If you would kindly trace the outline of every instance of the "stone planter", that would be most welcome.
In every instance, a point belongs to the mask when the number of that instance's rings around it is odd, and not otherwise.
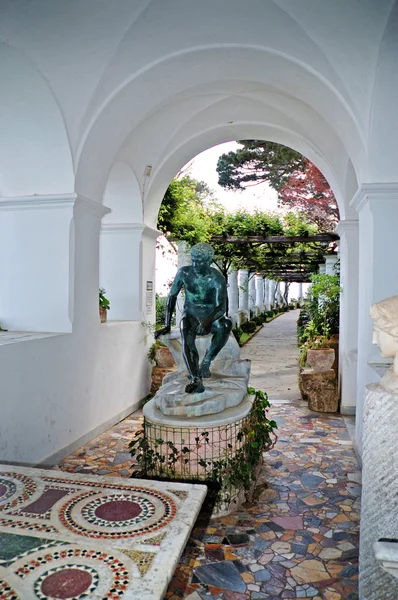
[[[171,368],[175,366],[175,361],[172,354],[170,350],[167,346],[159,346],[161,345],[155,347],[155,358],[156,366],[166,369]]]
[[[334,349],[330,348],[324,348],[322,349],[309,349],[307,353],[307,360],[306,358],[307,365],[311,367],[314,371],[319,372],[328,371],[332,366],[335,360],[335,353]]]
[[[107,320],[107,309],[103,307],[100,306],[99,309],[100,317],[100,321],[101,323],[105,323]]]
[[[164,377],[168,374],[176,370],[176,367],[167,368],[163,368],[155,365],[152,369],[151,380],[151,386],[150,393],[153,395],[158,391],[162,384]]]
[[[335,413],[338,409],[337,382],[335,373],[333,369],[318,371],[311,369],[304,369],[300,375],[301,384],[300,387],[303,398],[308,399],[308,408],[313,411],[328,413]]]

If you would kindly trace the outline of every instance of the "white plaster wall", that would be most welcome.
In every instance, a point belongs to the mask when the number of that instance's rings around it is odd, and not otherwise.
[[[60,457],[64,448],[73,449],[73,443],[138,403],[148,393],[149,385],[150,364],[146,357],[145,332],[138,322],[100,324],[89,334],[82,332],[0,346],[0,462],[5,461],[37,464],[57,452]]]
[[[71,153],[62,114],[50,89],[34,65],[19,51],[5,44],[0,44],[0,79],[1,83],[0,102],[0,196],[13,196],[69,193],[74,191],[74,177]]]

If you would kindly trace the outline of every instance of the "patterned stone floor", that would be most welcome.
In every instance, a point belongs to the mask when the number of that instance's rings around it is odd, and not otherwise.
[[[262,600],[309,598],[316,600],[357,600],[360,474],[344,419],[339,415],[326,415],[310,412],[299,398],[296,381],[297,369],[297,351],[295,335],[295,313],[287,313],[263,328],[244,349],[243,356],[252,359],[252,384],[266,390],[273,401],[272,414],[279,424],[279,438],[274,450],[265,455],[265,462],[254,505],[242,507],[227,517],[212,519],[202,511],[185,549],[165,597],[169,600]],[[128,477],[131,464],[126,447],[141,417],[136,413],[71,455],[59,466],[64,471],[85,472]],[[281,376],[276,376],[279,361]]]

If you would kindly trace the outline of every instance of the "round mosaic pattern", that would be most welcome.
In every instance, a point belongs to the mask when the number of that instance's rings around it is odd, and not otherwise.
[[[34,590],[36,597],[42,600],[49,598],[53,598],[61,600],[79,600],[86,597],[93,592],[94,592],[98,585],[99,577],[97,571],[92,568],[85,565],[64,565],[52,569],[42,574],[34,583]]]
[[[87,503],[82,510],[82,515],[86,521],[92,525],[115,527],[127,527],[141,523],[149,519],[156,513],[156,505],[147,498],[136,495],[110,495],[104,497],[98,498]]]
[[[11,509],[17,507],[27,501],[37,491],[37,486],[35,482],[32,478],[20,473],[2,471],[0,474],[0,511]]]
[[[37,573],[33,586],[35,597],[41,600],[80,600],[84,598],[101,598],[109,600],[117,600],[123,597],[130,584],[130,575],[127,565],[114,555],[102,550],[73,547],[60,550],[49,549],[41,555],[36,555],[15,570],[15,574],[23,580],[33,574],[39,569],[41,573]],[[1,600],[4,598],[0,593]]]
[[[14,590],[4,579],[0,579],[0,596],[1,600],[19,600],[20,598],[19,596]]]
[[[10,498],[16,494],[17,488],[16,484],[11,480],[0,477],[0,502],[4,502],[8,500]]]
[[[170,495],[152,489],[133,487],[128,492],[109,494],[96,494],[94,498],[90,492],[70,499],[60,508],[59,517],[62,524],[68,531],[82,536],[99,539],[115,539],[128,538],[147,535],[167,526],[173,519],[177,511],[177,507]]]

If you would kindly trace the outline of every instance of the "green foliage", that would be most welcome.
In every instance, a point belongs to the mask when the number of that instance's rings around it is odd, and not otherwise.
[[[298,170],[305,169],[305,159],[301,154],[285,146],[272,142],[253,140],[238,141],[244,147],[220,156],[217,166],[219,178],[218,182],[222,187],[233,190],[242,189],[250,185],[267,181],[277,190]]]
[[[204,241],[208,241],[211,228],[210,215],[205,206],[205,202],[206,198],[210,199],[210,192],[206,185],[188,176],[177,179],[174,179],[170,184],[163,199],[159,212],[157,226],[159,230],[163,232],[170,241],[185,241],[192,245]]]
[[[248,321],[246,322],[241,324],[241,328],[244,333],[254,333],[256,330],[258,326],[255,321]]]
[[[166,345],[159,341],[161,340],[155,340],[155,341],[150,347],[148,351],[147,356],[148,360],[154,365],[156,364],[156,349],[161,346],[165,346]]]
[[[189,469],[190,459],[196,462],[204,469],[204,475],[196,478],[209,483],[217,484],[219,491],[218,502],[231,503],[231,490],[241,490],[250,491],[256,481],[256,470],[262,459],[263,452],[271,450],[277,439],[275,432],[277,425],[275,421],[268,418],[268,413],[270,406],[267,395],[263,391],[248,388],[248,394],[253,395],[254,399],[251,410],[237,434],[237,440],[243,445],[235,452],[231,454],[232,446],[228,445],[223,458],[216,460],[201,458],[199,452],[203,445],[210,444],[209,431],[200,432],[195,439],[196,444],[188,447],[177,448],[173,442],[160,439],[150,442],[146,433],[145,426],[137,432],[129,445],[130,451],[137,464],[134,468],[133,477],[159,478],[177,479],[176,463],[186,464],[186,470],[195,480],[195,473],[191,473]]]
[[[318,274],[310,276],[312,284],[309,289],[306,303],[309,314],[319,335],[330,337],[330,335],[338,334],[339,330],[339,313],[340,291],[340,283],[338,275]]]
[[[243,330],[239,327],[237,326],[232,329],[232,332],[237,342],[240,343],[240,340],[242,336],[243,332]]]
[[[158,294],[156,294],[156,323],[160,323],[160,324],[164,325],[166,317],[167,300],[167,296],[161,296]]]
[[[110,302],[105,296],[106,291],[104,288],[100,288],[99,291],[99,306],[107,310],[110,310]]]

